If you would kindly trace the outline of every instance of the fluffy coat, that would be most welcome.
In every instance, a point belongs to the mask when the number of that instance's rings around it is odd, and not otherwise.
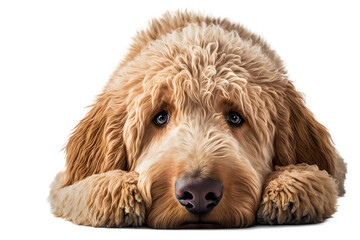
[[[66,146],[66,169],[58,174],[51,187],[50,200],[53,213],[77,224],[114,227],[147,225],[156,228],[182,228],[191,223],[208,223],[218,227],[247,227],[256,223],[269,224],[292,224],[321,222],[335,212],[337,195],[344,195],[345,163],[336,151],[327,129],[316,120],[305,104],[303,98],[288,78],[280,57],[261,39],[244,28],[225,19],[206,17],[188,12],[167,13],[160,19],[153,20],[147,30],[138,32],[129,51],[86,116],[75,128]],[[223,199],[209,214],[200,217],[186,211],[176,200],[174,194],[174,184],[177,178],[186,174],[195,175],[201,178],[219,179],[224,187]],[[155,114],[165,109],[170,115],[169,125],[159,129],[151,122]],[[246,122],[239,128],[230,127],[225,117],[229,111],[238,111]]]

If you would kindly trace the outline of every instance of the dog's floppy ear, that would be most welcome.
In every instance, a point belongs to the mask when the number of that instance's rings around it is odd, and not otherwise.
[[[279,165],[283,166],[291,164],[305,163],[310,164],[316,164],[321,170],[325,170],[330,174],[334,175],[336,156],[336,152],[332,142],[332,140],[326,128],[318,122],[316,120],[313,115],[305,105],[302,95],[296,91],[292,83],[289,81],[286,87],[282,100],[277,107],[278,111],[277,123],[274,144],[275,157],[274,158],[274,165]]]
[[[116,169],[127,169],[126,153],[124,144],[122,131],[124,124],[125,114],[118,105],[114,108],[110,95],[104,93],[98,97],[95,104],[91,106],[91,110],[87,114],[83,120],[76,126],[65,148],[66,152],[66,168],[64,186],[70,185],[77,181],[81,180],[90,175]]]

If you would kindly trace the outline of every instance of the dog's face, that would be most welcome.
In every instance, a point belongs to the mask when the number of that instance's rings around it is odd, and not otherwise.
[[[140,173],[140,185],[150,206],[146,222],[152,227],[189,227],[197,223],[225,226],[246,226],[253,223],[260,196],[263,179],[272,168],[273,142],[275,127],[269,111],[275,107],[272,98],[257,84],[252,80],[256,66],[252,66],[250,62],[265,61],[267,59],[243,59],[247,55],[263,57],[259,49],[235,35],[213,26],[202,27],[191,25],[180,32],[171,34],[148,46],[131,64],[135,70],[144,74],[139,80],[135,80],[128,89],[142,89],[129,99],[127,110],[130,117],[125,124],[126,133],[131,137],[136,130],[137,139],[125,138],[128,154],[137,154],[129,158],[136,159],[131,165],[131,169]],[[208,180],[217,182],[220,187],[201,192]],[[262,69],[263,74],[271,75],[271,65],[268,69]],[[134,125],[127,129],[126,125]]]
[[[233,26],[225,21],[221,23],[188,23],[181,27],[175,28],[185,22],[180,21],[167,25],[171,20],[165,18],[162,29],[157,25],[147,33],[140,33],[130,53],[114,74],[88,115],[81,121],[67,145],[68,176],[63,185],[69,185],[92,174],[117,169],[139,172],[138,187],[147,206],[146,222],[148,226],[159,228],[204,227],[245,227],[253,224],[260,199],[264,179],[275,165],[296,164],[299,158],[304,163],[315,164],[332,174],[334,170],[330,160],[334,154],[329,135],[324,127],[316,121],[304,104],[301,96],[287,78],[281,62],[275,53],[257,37],[238,26]]]

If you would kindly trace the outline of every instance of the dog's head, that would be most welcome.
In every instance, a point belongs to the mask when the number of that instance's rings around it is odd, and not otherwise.
[[[227,21],[200,17],[190,14],[178,14],[174,16],[167,14],[163,19],[153,22],[149,30],[139,33],[127,57],[119,67],[88,114],[76,128],[67,146],[68,176],[65,184],[72,183],[89,175],[114,169],[139,172],[139,188],[148,207],[146,224],[156,228],[203,227],[243,227],[253,224],[260,199],[264,179],[275,165],[286,165],[301,162],[316,164],[330,173],[334,170],[331,161],[335,154],[327,131],[313,116],[305,106],[302,98],[288,79],[280,61],[276,54],[256,36],[251,34],[240,26],[231,24]]]

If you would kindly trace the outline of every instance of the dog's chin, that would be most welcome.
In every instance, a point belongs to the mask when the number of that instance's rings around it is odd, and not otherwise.
[[[215,229],[222,228],[220,224],[212,222],[204,222],[198,221],[200,222],[189,222],[182,224],[180,228],[185,229]]]

